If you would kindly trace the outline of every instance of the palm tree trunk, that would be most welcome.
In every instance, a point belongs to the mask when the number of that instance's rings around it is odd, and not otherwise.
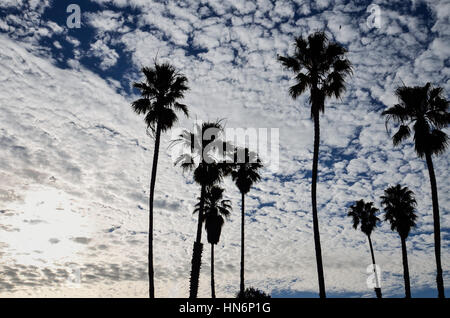
[[[242,193],[241,216],[241,255],[240,282],[240,295],[244,295],[245,286],[244,281],[244,271],[245,273],[244,266],[244,254],[245,249],[244,240],[245,230],[244,232],[245,220],[245,195],[246,194]]]
[[[434,228],[435,254],[437,271],[436,282],[437,282],[438,296],[440,298],[445,298],[443,277],[441,261],[441,249],[440,226],[440,221],[438,199],[437,186],[431,154],[427,152],[426,156],[426,160],[430,178],[432,197]]]
[[[211,290],[212,298],[214,299],[216,298],[215,293],[215,289],[214,272],[214,244],[211,244]]]
[[[148,264],[149,286],[149,297],[154,299],[154,277],[153,254],[153,210],[154,194],[156,179],[157,167],[159,152],[160,140],[161,130],[159,125],[157,125],[155,140],[154,156],[153,161],[151,177],[149,199],[149,229],[148,238],[149,242],[148,253]]]
[[[319,228],[317,212],[317,203],[316,192],[317,186],[318,164],[318,160],[320,137],[320,132],[319,113],[317,110],[314,115],[314,152],[313,156],[312,177],[311,193],[312,203],[313,225],[315,247],[316,257],[318,276],[319,290],[320,298],[326,298],[325,286],[322,259],[321,249]]]
[[[204,198],[206,190],[206,186],[202,185],[201,187],[200,206],[198,214],[198,222],[196,240],[193,246],[193,253],[191,265],[190,290],[190,298],[197,298],[199,283],[199,277],[200,273],[203,244],[201,243],[202,227],[203,216],[204,204]]]
[[[404,273],[405,291],[405,298],[411,298],[410,285],[409,270],[407,254],[406,242],[406,238],[401,237],[402,253],[402,257]]]
[[[372,260],[373,267],[374,269],[375,281],[376,285],[374,289],[376,294],[377,298],[382,298],[381,288],[380,285],[376,269],[376,265],[374,253],[371,238],[369,234],[368,237],[368,238],[370,249]]]

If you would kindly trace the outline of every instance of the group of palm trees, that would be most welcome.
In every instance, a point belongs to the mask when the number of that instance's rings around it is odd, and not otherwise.
[[[415,210],[417,203],[414,197],[414,193],[406,187],[402,187],[398,184],[386,189],[381,197],[381,203],[385,211],[385,221],[389,222],[393,231],[397,231],[400,235],[402,250],[402,257],[404,272],[405,294],[405,298],[411,298],[409,271],[406,244],[406,240],[412,228],[416,226],[415,221],[417,217]],[[356,230],[359,225],[362,232],[367,235],[371,254],[375,280],[375,291],[377,298],[382,298],[380,283],[380,279],[377,272],[373,246],[371,238],[371,234],[380,220],[376,215],[379,210],[375,207],[373,202],[366,202],[362,199],[350,206],[348,214],[353,220],[353,226]]]
[[[231,201],[223,199],[224,188],[219,187],[225,176],[230,176],[242,195],[241,210],[241,271],[240,294],[244,293],[245,288],[244,279],[244,260],[245,196],[250,190],[253,184],[260,180],[259,171],[262,167],[262,163],[255,153],[246,148],[238,148],[221,138],[224,128],[220,120],[213,122],[197,123],[195,132],[184,130],[177,139],[172,140],[171,146],[180,145],[185,149],[175,161],[175,165],[180,165],[184,170],[193,171],[193,179],[200,187],[200,196],[193,213],[198,213],[197,233],[193,248],[192,267],[190,281],[190,298],[197,297],[203,246],[201,242],[202,226],[204,222],[208,240],[211,245],[211,289],[212,297],[215,298],[214,279],[214,245],[218,243],[224,218],[228,218],[231,211]]]
[[[207,232],[207,239],[211,246],[211,294],[215,299],[214,272],[214,247],[219,241],[222,227],[225,219],[229,217],[231,210],[231,201],[224,199],[224,189],[220,186],[225,176],[231,176],[242,195],[241,248],[241,273],[240,294],[244,296],[244,234],[245,216],[244,203],[245,197],[254,183],[260,180],[258,170],[262,168],[262,163],[254,152],[250,152],[248,148],[237,148],[218,137],[224,128],[220,120],[213,122],[206,122],[196,126],[197,132],[184,130],[177,139],[172,140],[172,146],[179,144],[189,150],[183,153],[176,159],[175,164],[179,164],[183,169],[193,171],[193,179],[201,187],[199,201],[195,206],[194,213],[198,214],[197,232],[193,247],[192,265],[190,281],[190,298],[197,298],[203,245],[201,241],[203,223]],[[144,67],[142,71],[145,77],[145,82],[134,83],[134,87],[140,89],[141,97],[132,103],[132,107],[136,113],[145,115],[148,133],[155,137],[155,143],[153,163],[150,185],[149,206],[149,251],[148,256],[149,294],[150,298],[154,298],[153,241],[153,202],[159,149],[161,134],[171,128],[178,119],[175,111],[180,111],[188,116],[188,110],[187,106],[178,102],[187,90],[187,78],[181,74],[169,63],[158,64],[155,60],[154,67]],[[224,156],[228,156],[227,161],[215,158],[218,148],[225,148]],[[212,134],[214,138],[204,138],[207,133]]]
[[[433,212],[434,230],[435,256],[437,272],[436,279],[438,294],[438,298],[445,298],[441,257],[440,226],[440,220],[437,187],[433,164],[432,155],[439,155],[445,152],[448,142],[448,136],[441,130],[449,125],[450,119],[448,108],[449,103],[443,96],[443,89],[439,87],[432,87],[429,82],[424,87],[418,86],[413,87],[401,86],[395,92],[399,103],[382,112],[382,116],[386,116],[386,124],[392,120],[398,125],[398,130],[392,137],[394,147],[409,138],[413,132],[415,151],[420,158],[425,157],[429,173],[431,188]],[[416,219],[415,208],[417,203],[413,192],[407,188],[397,184],[386,189],[381,197],[381,204],[384,208],[385,214],[385,220],[389,222],[393,231],[397,231],[401,239],[402,257],[404,273],[405,293],[405,298],[411,298],[409,271],[406,244],[406,240],[412,228],[416,226]],[[377,277],[374,254],[370,235],[379,220],[375,215],[378,210],[371,201],[367,203],[361,200],[350,207],[348,215],[353,217],[353,225],[355,229],[361,223],[361,229],[368,237],[375,274],[377,297],[381,298],[381,291]]]
[[[220,121],[198,124],[195,132],[183,131],[171,144],[181,146],[184,150],[175,163],[186,170],[193,171],[193,178],[200,188],[200,195],[194,211],[198,215],[197,232],[193,247],[189,292],[190,298],[197,298],[203,246],[201,241],[203,223],[207,232],[207,240],[211,245],[211,296],[215,298],[214,273],[214,246],[219,242],[222,226],[231,213],[231,202],[224,198],[224,189],[221,185],[225,177],[230,176],[241,194],[241,264],[239,296],[254,294],[254,289],[245,289],[245,253],[245,196],[260,178],[259,171],[263,166],[257,154],[246,148],[235,147],[222,139],[220,135],[224,128]],[[294,73],[295,84],[289,88],[289,94],[295,99],[309,90],[309,102],[314,123],[314,148],[311,191],[313,227],[320,298],[326,298],[326,293],[322,259],[317,204],[317,186],[320,133],[320,112],[324,113],[326,99],[333,97],[340,98],[345,90],[346,78],[352,75],[352,65],[346,57],[347,51],[343,46],[330,40],[325,32],[317,31],[306,37],[295,37],[293,56],[279,56],[278,59],[283,66]],[[399,87],[396,91],[399,103],[381,113],[386,117],[386,124],[392,120],[399,128],[392,138],[395,146],[408,138],[413,131],[416,152],[421,158],[425,157],[430,175],[433,209],[435,252],[437,271],[437,286],[439,298],[445,298],[440,251],[440,231],[438,198],[432,156],[443,153],[447,145],[447,135],[441,130],[449,124],[448,101],[444,98],[442,89],[427,84],[423,87]],[[188,88],[188,79],[168,63],[159,64],[155,59],[154,67],[144,67],[142,71],[145,77],[144,82],[134,84],[140,91],[142,97],[131,104],[136,113],[144,115],[148,133],[155,138],[155,144],[149,196],[149,251],[148,256],[149,296],[154,299],[153,242],[153,205],[159,149],[161,134],[173,127],[178,118],[176,112],[181,112],[188,116],[188,107],[180,102]],[[416,220],[415,210],[416,202],[413,194],[408,188],[399,185],[387,188],[380,201],[385,211],[385,218],[401,236],[406,297],[410,297],[410,288],[406,246],[406,239]],[[381,296],[370,235],[378,220],[374,203],[360,200],[350,207],[348,215],[353,217],[354,228],[361,224],[361,229],[368,237],[377,284],[375,289],[377,297]]]

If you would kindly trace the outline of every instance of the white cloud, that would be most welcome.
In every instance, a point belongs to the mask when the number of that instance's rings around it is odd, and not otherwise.
[[[8,8],[15,7],[20,8],[23,4],[23,0],[4,0],[0,3],[0,7],[4,8]]]
[[[113,49],[108,46],[103,40],[99,39],[95,43],[91,44],[90,51],[89,51],[92,55],[101,59],[100,68],[104,70],[108,69],[116,64],[119,57],[118,53]]]
[[[74,38],[70,36],[66,36],[66,40],[74,46],[74,47],[78,47],[80,45],[80,41],[75,38]]]
[[[88,24],[100,32],[110,31],[114,31],[118,32],[123,27],[124,19],[120,13],[109,10],[97,12],[88,12],[84,14],[84,18],[85,16]]]

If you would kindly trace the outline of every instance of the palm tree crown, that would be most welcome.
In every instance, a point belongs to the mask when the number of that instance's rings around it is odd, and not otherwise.
[[[185,129],[176,139],[172,141],[172,146],[181,145],[182,149],[181,153],[175,161],[175,165],[180,165],[183,170],[188,171],[194,171],[194,181],[198,184],[210,187],[215,185],[221,182],[225,174],[229,173],[231,165],[225,163],[226,158],[229,154],[226,151],[234,147],[222,139],[222,133],[224,128],[220,120],[210,122],[205,122],[201,124],[196,124],[194,133]]]
[[[444,152],[448,143],[448,137],[441,129],[446,127],[450,122],[450,115],[448,112],[448,101],[442,97],[443,88],[437,87],[433,88],[429,82],[423,87],[418,86],[412,87],[403,86],[398,88],[395,93],[398,98],[398,103],[381,114],[386,117],[386,124],[391,120],[400,125],[398,131],[393,135],[392,139],[395,146],[408,138],[411,134],[411,126],[414,133],[415,150],[421,159],[428,153],[437,155]]]
[[[242,149],[235,149],[234,156],[235,160],[233,165],[228,165],[229,170],[226,173],[231,175],[232,179],[235,183],[237,187],[242,194],[247,194],[250,190],[253,184],[260,181],[261,177],[258,170],[264,167],[260,160],[254,152],[250,152],[248,148],[244,148]],[[243,158],[241,158],[240,153],[244,154]]]
[[[355,204],[350,206],[348,213],[348,216],[351,216],[353,219],[353,228],[356,229],[358,228],[358,225],[360,225],[361,231],[369,237],[377,224],[380,220],[376,215],[378,209],[373,206],[373,202],[364,202],[364,200],[360,200],[355,202]]]
[[[210,244],[217,244],[219,241],[224,220],[228,218],[231,212],[231,201],[229,200],[223,199],[223,195],[224,189],[217,186],[211,186],[206,192],[205,198],[203,220],[205,223],[205,228],[207,232],[207,239]],[[198,213],[200,209],[200,202],[198,202],[195,208],[194,213]]]
[[[380,197],[382,201],[381,203],[384,207],[385,215],[385,220],[391,224],[391,230],[399,233],[402,238],[406,238],[409,234],[411,229],[416,225],[415,221],[417,217],[415,213],[415,208],[417,204],[413,192],[406,187],[402,188],[399,184],[388,188],[384,191],[384,195]]]
[[[188,113],[187,106],[176,101],[183,98],[185,93],[188,89],[187,84],[188,80],[185,76],[176,71],[175,67],[167,63],[159,64],[155,62],[153,67],[143,67],[142,70],[145,76],[145,82],[136,82],[132,85],[141,91],[141,98],[132,103],[132,107],[137,114],[145,114],[145,121],[149,129],[154,133],[158,124],[162,132],[170,129],[177,120],[176,111],[182,111],[187,117]]]
[[[310,102],[311,106],[311,116],[314,117],[320,112],[324,112],[324,101],[325,97],[340,97],[345,90],[345,76],[352,74],[352,67],[350,61],[344,57],[347,50],[338,43],[330,42],[327,36],[324,32],[320,31],[312,34],[306,39],[300,36],[295,38],[295,50],[294,55],[285,57],[279,55],[278,59],[286,69],[292,70],[296,74],[295,78],[296,84],[290,87],[289,92],[294,100],[308,89],[311,90]]]

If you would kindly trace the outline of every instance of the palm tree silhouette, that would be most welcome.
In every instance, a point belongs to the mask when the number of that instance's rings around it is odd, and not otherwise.
[[[243,294],[245,289],[245,281],[244,277],[245,269],[245,202],[245,196],[250,190],[253,185],[261,179],[259,171],[263,166],[260,160],[254,152],[250,152],[248,148],[237,148],[234,153],[234,164],[227,166],[228,170],[225,173],[231,175],[232,179],[235,183],[241,194],[241,253],[240,286],[240,293]]]
[[[424,87],[419,86],[411,87],[404,86],[398,87],[395,93],[398,99],[399,103],[389,108],[382,113],[382,116],[386,116],[386,126],[391,119],[400,126],[398,130],[392,138],[395,147],[405,140],[411,135],[411,126],[414,133],[414,138],[415,150],[420,159],[425,157],[429,173],[432,197],[434,230],[435,254],[437,273],[436,279],[439,298],[445,298],[441,258],[440,220],[437,187],[432,158],[432,155],[439,155],[445,152],[448,142],[448,136],[441,129],[447,127],[450,122],[450,115],[448,112],[448,102],[442,95],[443,89],[439,87],[433,87],[428,82]]]
[[[208,188],[218,184],[222,181],[225,171],[225,165],[223,165],[220,156],[217,150],[222,148],[224,144],[220,137],[223,127],[220,120],[213,122],[207,122],[196,125],[196,132],[191,132],[184,130],[176,139],[172,141],[172,145],[182,145],[186,150],[175,160],[175,165],[179,164],[185,170],[194,170],[194,181],[201,186],[198,213],[198,219],[196,239],[193,246],[192,266],[190,280],[190,298],[196,298],[198,293],[199,279],[203,246],[201,242],[204,208],[206,192]]]
[[[381,203],[384,208],[385,213],[385,220],[391,224],[391,230],[399,233],[401,239],[403,267],[404,271],[405,293],[406,298],[411,298],[409,272],[406,243],[406,240],[410,232],[411,228],[415,227],[415,221],[417,217],[415,214],[416,201],[414,197],[414,193],[406,187],[402,188],[398,183],[398,185],[390,187],[384,190],[384,194],[381,198]]]
[[[219,242],[224,219],[228,219],[231,212],[231,201],[223,199],[223,195],[224,189],[217,186],[213,186],[208,188],[205,195],[204,204],[204,216],[205,228],[207,232],[207,239],[211,246],[211,292],[212,298],[216,298],[215,291],[214,268],[214,246]],[[200,210],[200,201],[196,206],[194,213],[198,213]]]
[[[140,90],[141,98],[136,100],[132,103],[132,107],[135,112],[140,115],[145,115],[145,122],[147,125],[147,132],[154,136],[155,140],[155,144],[149,196],[149,246],[148,259],[149,291],[149,297],[154,299],[154,278],[153,255],[153,206],[157,167],[161,133],[171,129],[178,118],[175,111],[181,111],[188,117],[188,111],[187,106],[177,101],[184,97],[184,93],[188,90],[187,82],[187,78],[176,70],[173,66],[167,63],[159,64],[155,61],[153,67],[145,67],[141,69],[145,77],[145,82],[136,82],[132,85]]]
[[[353,220],[353,228],[357,229],[359,224],[362,232],[367,235],[371,254],[375,277],[376,284],[375,291],[377,298],[382,298],[382,294],[376,269],[376,265],[374,253],[371,238],[371,234],[380,220],[376,215],[378,209],[373,206],[373,202],[369,202],[365,203],[363,199],[358,201],[356,201],[354,205],[351,205],[348,211],[348,216],[351,216]]]
[[[295,75],[296,84],[289,88],[289,92],[294,100],[309,89],[310,93],[309,102],[311,106],[311,116],[314,121],[314,150],[312,172],[312,179],[311,192],[314,236],[320,296],[322,298],[326,298],[325,283],[323,269],[317,209],[316,189],[317,185],[319,147],[320,139],[320,127],[319,118],[320,112],[324,112],[325,99],[333,96],[338,99],[345,90],[345,77],[352,74],[352,67],[349,60],[345,58],[346,53],[346,49],[337,43],[329,41],[328,37],[324,32],[320,31],[309,35],[307,39],[300,37],[295,38],[295,52],[293,56],[278,56],[278,59],[286,69],[293,71]]]
[[[268,294],[267,294],[261,290],[251,287],[245,289],[244,293],[239,292],[236,297],[236,298],[245,299],[251,299],[262,300],[269,299],[272,297]]]

